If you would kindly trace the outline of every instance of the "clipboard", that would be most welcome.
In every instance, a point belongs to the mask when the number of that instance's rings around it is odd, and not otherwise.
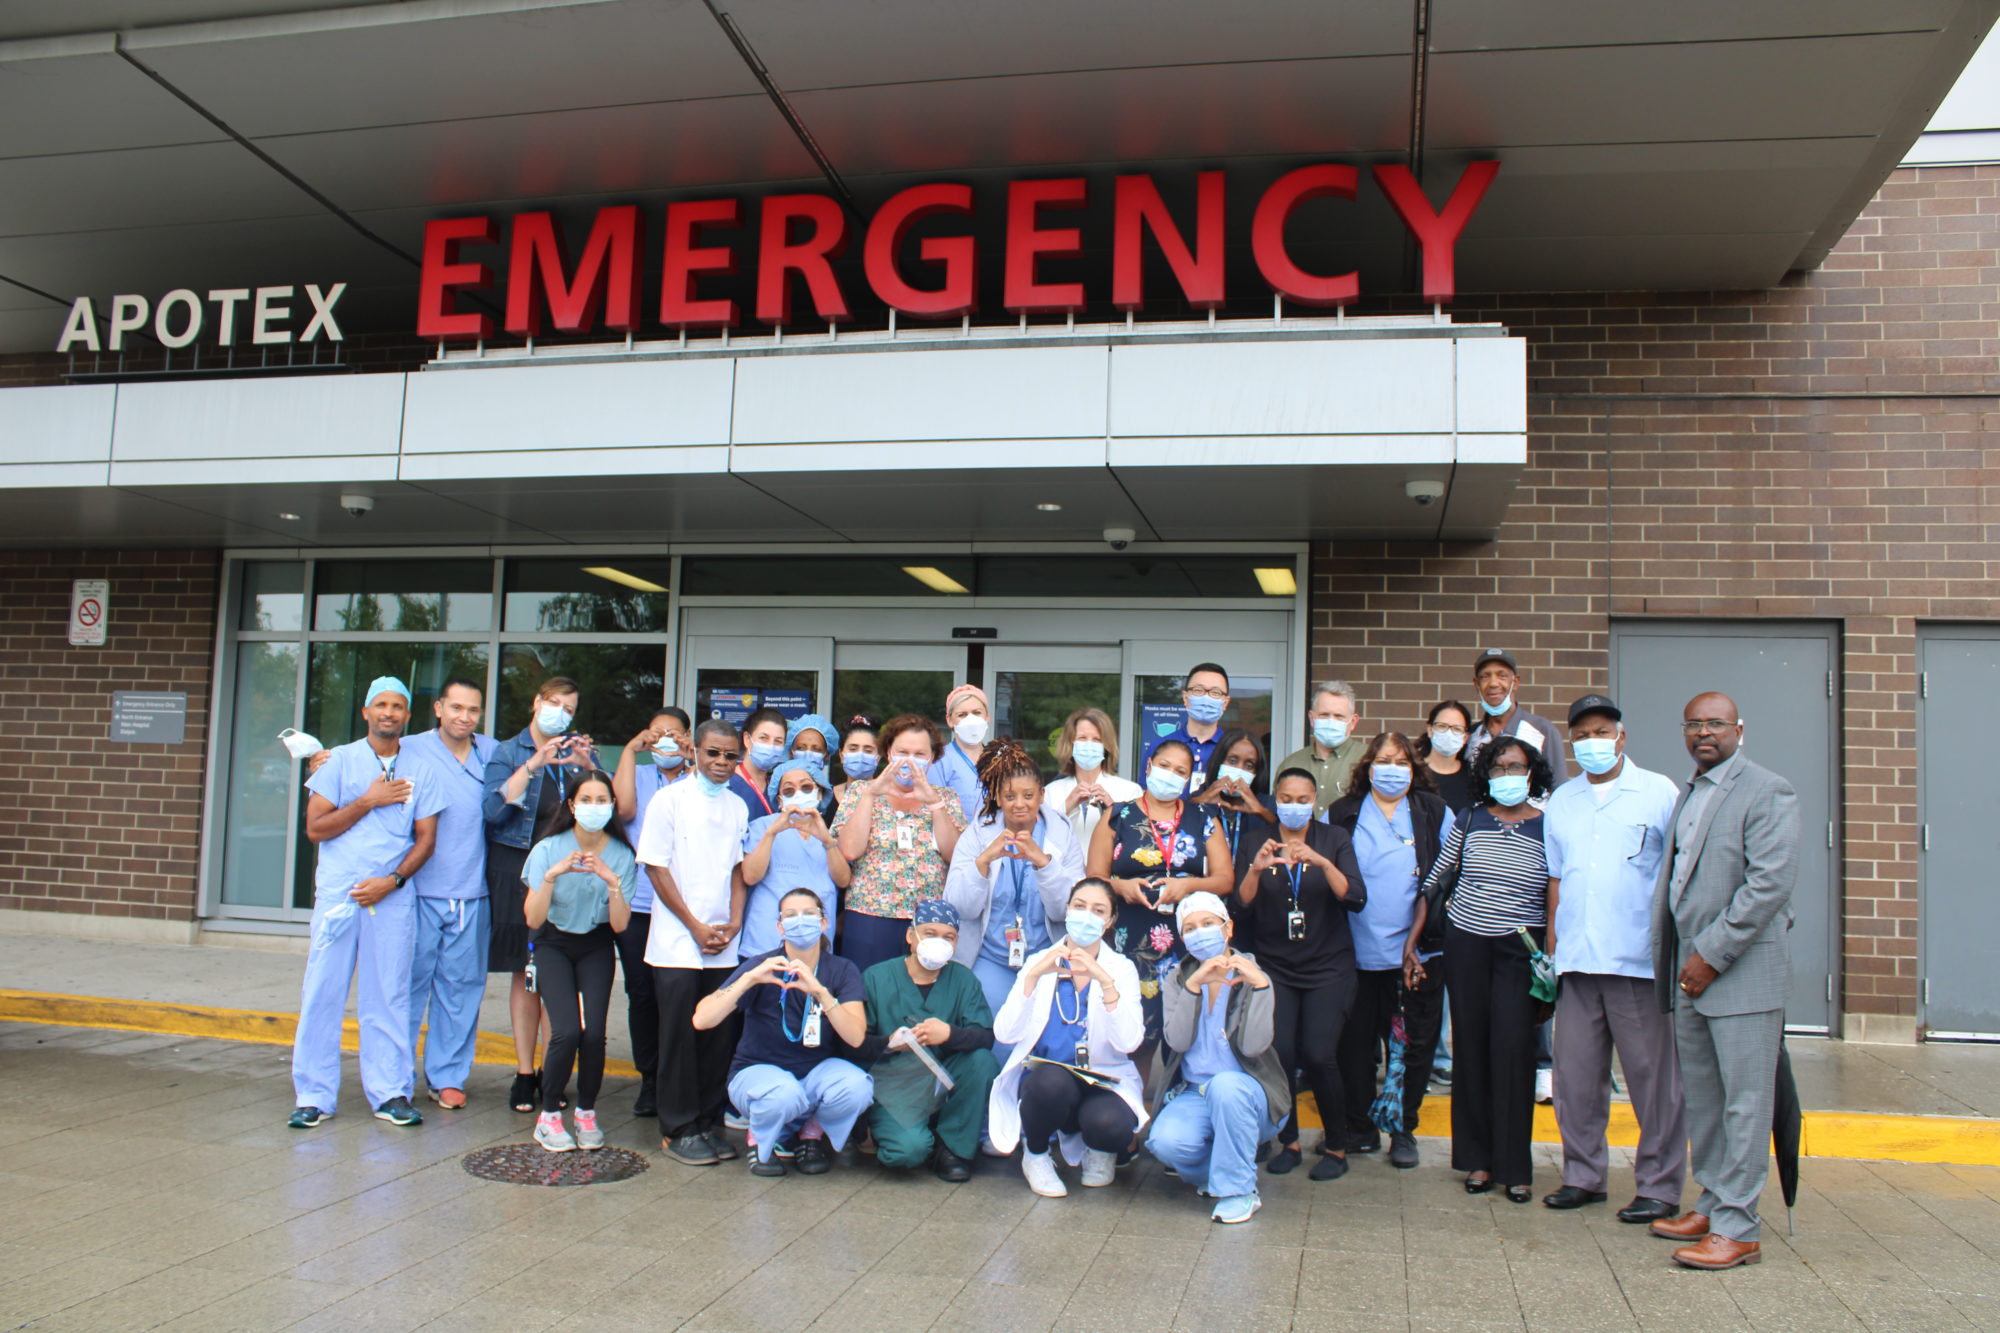
[[[1115,1090],[1119,1085],[1119,1080],[1098,1070],[1083,1067],[1073,1064],[1030,1055],[1025,1063],[1051,1065],[1065,1069],[1095,1087]]]
[[[905,1043],[892,1049],[892,1054],[911,1053],[933,1076],[943,1092],[950,1093],[956,1086],[954,1079],[923,1045],[916,1042],[910,1028],[904,1027],[891,1034],[892,1038],[901,1034],[905,1039]]]

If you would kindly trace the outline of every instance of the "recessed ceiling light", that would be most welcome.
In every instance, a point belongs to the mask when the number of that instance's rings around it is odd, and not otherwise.
[[[296,513],[285,511],[279,511],[276,515],[279,519],[292,522],[301,521],[301,515]]]
[[[1256,568],[1254,572],[1263,594],[1275,596],[1296,596],[1297,588],[1294,570],[1287,567],[1270,567],[1268,568]]]
[[[1063,507],[1060,503],[1050,502],[1041,502],[1035,506],[1038,511],[1048,513],[1052,513],[1061,511]]]
[[[964,585],[941,570],[934,567],[903,567],[903,571],[927,587],[937,592],[949,594],[966,594],[970,591]]]
[[[666,593],[668,589],[656,583],[610,566],[599,566],[595,567],[582,567],[583,571],[592,575],[641,592],[652,593]]]

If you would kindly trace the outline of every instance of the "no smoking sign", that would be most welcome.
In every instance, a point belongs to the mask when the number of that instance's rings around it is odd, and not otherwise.
[[[74,580],[68,639],[71,646],[101,646],[105,643],[109,585],[107,580]]]

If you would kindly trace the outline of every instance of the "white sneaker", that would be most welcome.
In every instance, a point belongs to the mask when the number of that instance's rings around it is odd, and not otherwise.
[[[1058,1172],[1052,1155],[1046,1152],[1038,1154],[1024,1151],[1022,1155],[1023,1173],[1032,1191],[1042,1197],[1055,1198],[1067,1197],[1067,1189]]]
[[[534,1140],[547,1150],[553,1152],[564,1152],[573,1150],[578,1146],[565,1128],[560,1112],[544,1112],[539,1117],[534,1133]]]
[[[1111,1185],[1115,1181],[1116,1163],[1116,1154],[1112,1152],[1102,1152],[1087,1149],[1081,1171],[1081,1183],[1087,1187],[1103,1187]]]
[[[1552,1070],[1544,1069],[1537,1071],[1535,1085],[1535,1099],[1538,1104],[1551,1104],[1553,1100],[1553,1081]]]
[[[604,1133],[598,1125],[594,1111],[579,1110],[574,1113],[576,1146],[585,1150],[600,1150],[605,1146],[606,1138]]]

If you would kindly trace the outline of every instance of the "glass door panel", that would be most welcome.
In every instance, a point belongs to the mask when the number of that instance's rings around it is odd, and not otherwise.
[[[993,646],[986,651],[986,665],[995,715],[995,733],[1017,739],[1035,759],[1046,780],[1052,780],[1058,771],[1053,748],[1067,718],[1078,708],[1095,707],[1110,715],[1119,734],[1123,732],[1121,653],[1115,645],[1079,645],[1071,646]]]
[[[302,644],[295,642],[246,642],[238,645],[229,762],[229,783],[223,821],[221,900],[227,907],[257,909],[252,915],[286,916],[286,874],[293,808],[304,773],[303,765],[292,759],[276,736],[292,724],[296,713]]]
[[[1279,746],[1279,757],[1296,747],[1288,738],[1295,719],[1289,706],[1292,692],[1284,675],[1284,643],[1169,642],[1132,640],[1125,643],[1125,659],[1133,693],[1128,739],[1134,743],[1141,759],[1162,736],[1179,729],[1186,717],[1181,695],[1187,670],[1200,662],[1215,662],[1228,673],[1232,697],[1220,723],[1223,730],[1243,728],[1256,737],[1269,756],[1274,741]]]
[[[945,698],[953,687],[966,679],[967,655],[965,647],[953,644],[878,644],[842,642],[836,649],[832,721],[843,729],[858,715],[878,725],[905,712],[927,717],[942,725]]]
[[[749,713],[761,707],[774,707],[789,717],[824,711],[823,702],[832,696],[833,642],[830,638],[689,635],[686,641],[687,660],[681,676],[684,706],[696,723],[715,716],[739,726]]]

